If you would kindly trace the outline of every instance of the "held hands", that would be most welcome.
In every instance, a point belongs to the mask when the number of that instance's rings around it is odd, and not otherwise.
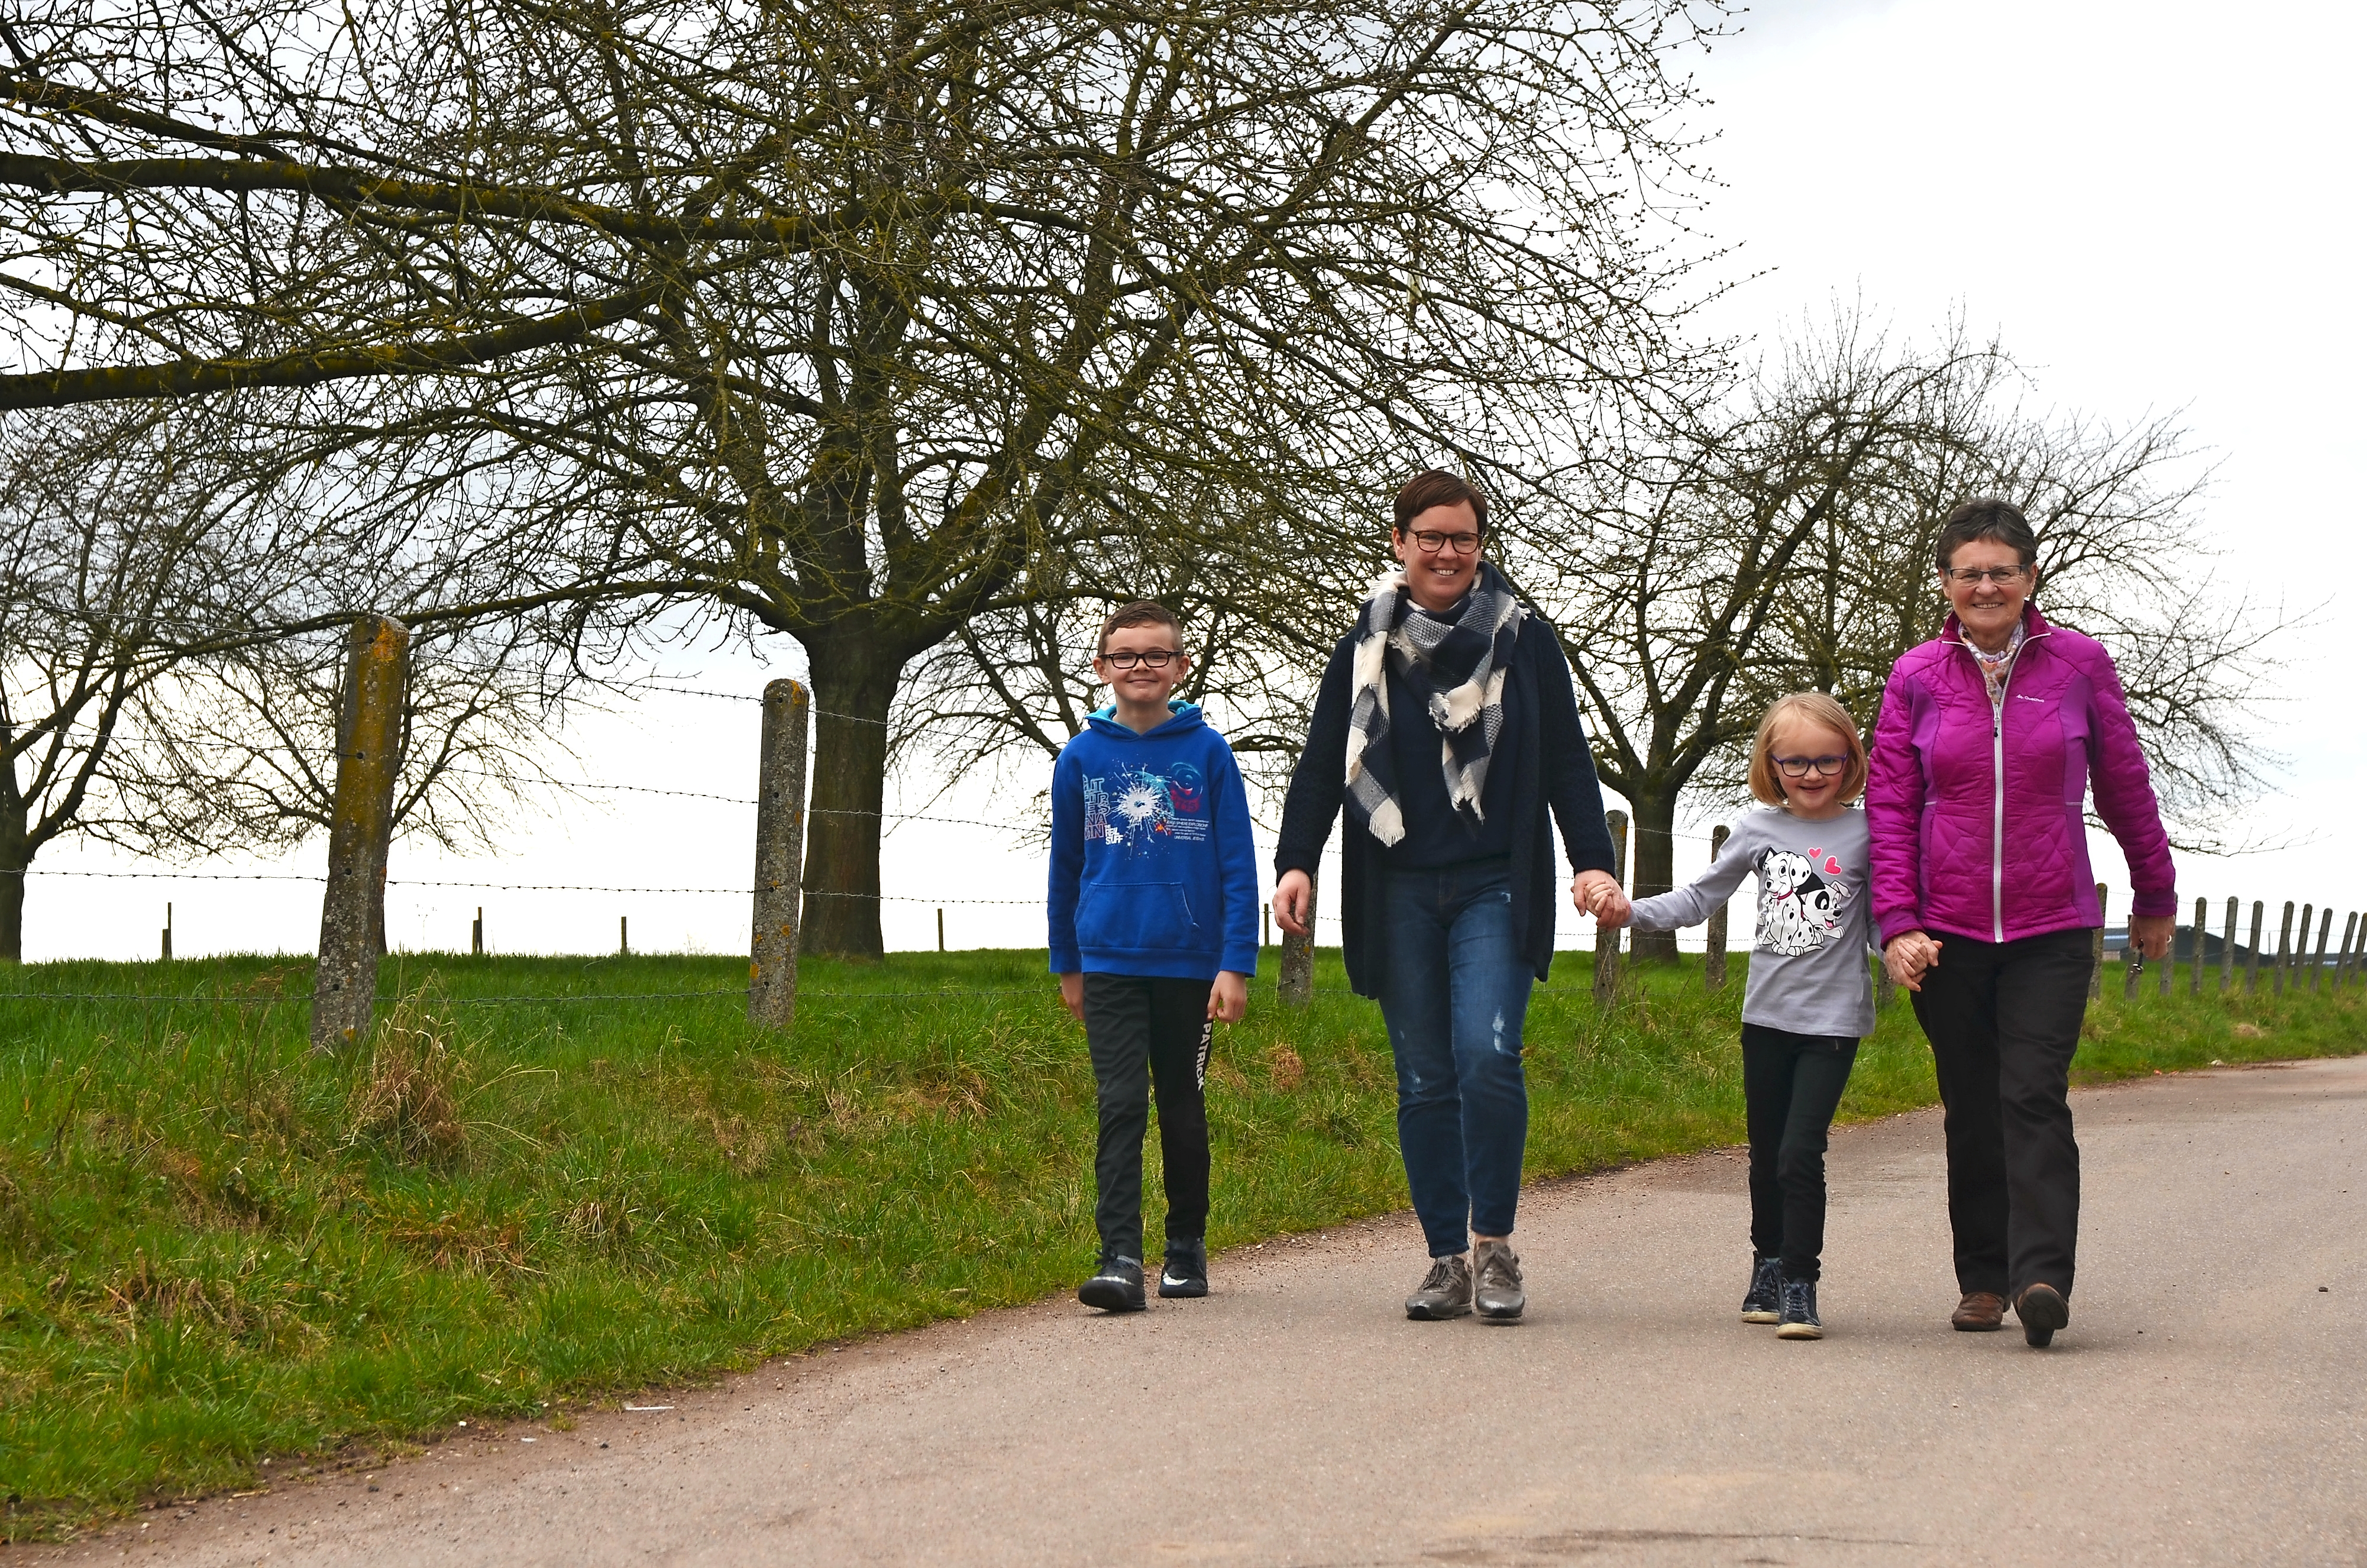
[[[1921,931],[1911,931],[1895,937],[1885,948],[1883,958],[1886,970],[1893,982],[1911,992],[1920,992],[1921,980],[1927,970],[1938,962],[1942,944]]]
[[[1599,869],[1580,872],[1573,881],[1571,891],[1573,905],[1581,913],[1592,915],[1601,926],[1615,928],[1626,925],[1632,916],[1632,904],[1615,879]]]
[[[2129,940],[2147,961],[2158,960],[2169,956],[2174,937],[2176,916],[2132,916],[2129,920]]]

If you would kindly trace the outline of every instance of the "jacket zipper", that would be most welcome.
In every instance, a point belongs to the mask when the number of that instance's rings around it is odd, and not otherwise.
[[[2003,775],[2002,722],[2013,674],[2022,651],[2046,632],[2025,635],[2023,649],[2016,652],[1992,705],[1993,820],[1992,830],[1992,893],[1993,941],[2000,945],[2004,942],[2002,914],[2002,874],[2005,803]],[[1976,655],[1976,673],[1987,688],[1986,676]],[[1973,646],[1960,638],[1960,644],[1974,657]]]

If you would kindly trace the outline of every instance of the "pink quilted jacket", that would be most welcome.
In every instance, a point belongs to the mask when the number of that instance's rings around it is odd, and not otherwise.
[[[2026,640],[2008,679],[2001,715],[1993,710],[1981,673],[1952,615],[1938,638],[1907,652],[1890,674],[1876,730],[1866,801],[1871,835],[1874,921],[1882,942],[1916,929],[1999,942],[2102,923],[2086,849],[2084,803],[2091,779],[2097,811],[2124,850],[2135,886],[2130,910],[2141,916],[2172,915],[2177,908],[2173,866],[2148,773],[2112,663],[2099,642],[2076,631],[2048,626],[2033,605],[2025,611]]]

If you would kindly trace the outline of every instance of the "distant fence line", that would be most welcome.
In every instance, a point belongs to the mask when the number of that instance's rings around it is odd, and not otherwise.
[[[754,888],[538,883],[387,877],[395,746],[409,640],[403,628],[384,618],[354,628],[340,735],[329,867],[324,873],[28,869],[23,874],[101,879],[299,881],[324,884],[322,937],[315,973],[335,977],[332,995],[314,986],[312,1033],[316,1049],[334,1050],[368,1033],[383,931],[370,886],[493,891],[752,896],[751,984],[744,990],[453,998],[454,1006],[743,998],[751,1020],[777,1028],[792,1021],[798,998],[797,953],[803,900],[821,897],[938,906],[938,948],[944,949],[944,907],[1038,905],[1037,898],[957,898],[803,888],[804,820],[810,815],[844,815],[1008,830],[1013,824],[925,813],[807,807],[805,801],[809,716],[875,724],[884,722],[814,709],[805,687],[787,678],[769,682],[762,697],[650,683],[634,688],[762,704],[758,794],[749,798],[640,785],[590,782],[567,787],[703,800],[755,808],[758,872]],[[2333,908],[2305,904],[2284,903],[2274,959],[2264,952],[2265,902],[2253,902],[2248,949],[2237,946],[2239,899],[2227,898],[2216,964],[2209,963],[2208,901],[2198,897],[2168,960],[2157,965],[2158,994],[2171,994],[2179,950],[2190,954],[2189,993],[2200,996],[2204,969],[2217,969],[2216,994],[2229,994],[2240,968],[2246,996],[2259,992],[2264,969],[2273,994],[2300,985],[2306,967],[2310,992],[2356,985],[2367,962],[2367,920],[2350,913],[2329,965]],[[1312,938],[1284,933],[1277,994],[1286,1005],[1305,1006],[1312,995]],[[1625,966],[1620,929],[1597,926],[1592,986],[1599,1005],[1615,1004]],[[1727,983],[1727,911],[1722,905],[1707,921],[1704,980],[1712,990]],[[991,988],[971,991],[813,993],[813,1000],[899,999],[1019,993]],[[1629,835],[1641,831],[1623,811],[1606,812],[1618,881],[1627,884]],[[163,1002],[140,994],[18,993],[0,999]],[[2134,954],[2124,976],[2123,997],[2137,997],[2146,963]],[[173,1000],[265,1006],[289,998],[239,995]],[[1705,835],[1672,834],[1674,838],[1709,843],[1713,860],[1730,833],[1722,824]],[[2106,943],[2099,929],[2090,994],[2101,995]],[[471,949],[484,951],[481,906],[472,930]],[[1886,971],[1878,977],[1879,1002],[1887,1006],[1893,990]],[[172,956],[170,904],[160,949]],[[627,920],[619,918],[619,952],[629,950]],[[2098,883],[2100,911],[2110,894]],[[2316,917],[2316,956],[2308,955]]]

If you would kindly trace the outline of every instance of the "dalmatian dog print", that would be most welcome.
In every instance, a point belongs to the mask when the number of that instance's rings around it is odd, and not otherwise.
[[[1772,847],[1761,851],[1756,864],[1761,887],[1755,947],[1761,950],[1782,955],[1797,955],[1819,950],[1836,939],[1845,925],[1844,911],[1855,892],[1843,879],[1840,858],[1814,846],[1806,852]]]

